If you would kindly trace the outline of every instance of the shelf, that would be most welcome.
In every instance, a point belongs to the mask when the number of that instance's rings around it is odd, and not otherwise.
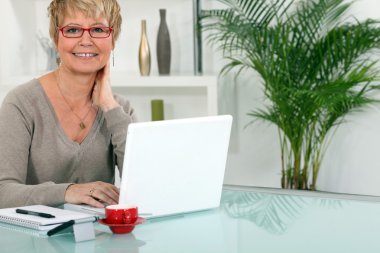
[[[149,103],[148,99],[162,98],[169,102],[175,100],[176,108],[182,103],[182,111],[184,112],[194,108],[194,113],[187,112],[182,114],[185,117],[214,115],[218,115],[217,96],[217,76],[152,76],[146,77],[136,76],[132,76],[125,72],[113,72],[111,75],[111,80],[114,91],[122,93],[129,97],[135,95],[139,100],[134,102],[142,101],[145,105]],[[173,111],[172,113],[168,112],[170,118],[178,118],[180,114],[177,114]],[[145,114],[147,114],[149,110],[145,109]],[[144,121],[149,119],[144,117]],[[200,110],[203,106],[203,111]]]
[[[144,77],[131,74],[127,72],[111,72],[111,78],[112,88],[114,92],[125,96],[130,100],[134,108],[139,112],[139,121],[146,121],[150,120],[150,100],[155,99],[163,99],[165,103],[165,118],[169,119],[186,117],[209,116],[218,114],[217,97],[217,76],[150,76]],[[16,86],[26,82],[43,74],[21,76],[15,76],[7,79],[0,87],[0,102],[8,91]]]
[[[212,87],[217,85],[215,76],[153,76],[148,76],[146,77],[130,75],[126,72],[111,72],[111,77],[112,85],[117,87],[121,86],[132,87],[190,87]]]
[[[181,76],[183,75],[169,76],[142,76],[132,75],[128,72],[110,72],[111,78],[112,86],[117,87],[212,87],[217,86],[217,76],[197,76],[189,75]],[[34,75],[24,75],[9,77],[3,81],[0,85],[5,86],[15,86],[26,82],[34,78],[37,78],[45,73],[39,73]]]

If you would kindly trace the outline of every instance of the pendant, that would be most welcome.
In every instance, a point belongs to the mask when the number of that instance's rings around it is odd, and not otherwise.
[[[80,126],[81,130],[85,129],[86,127],[84,123],[82,121],[79,126]]]

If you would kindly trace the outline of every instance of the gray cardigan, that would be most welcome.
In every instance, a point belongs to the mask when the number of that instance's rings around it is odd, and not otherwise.
[[[114,96],[121,106],[104,113],[99,109],[94,123],[88,135],[80,145],[67,137],[59,123],[54,110],[42,87],[37,79],[33,79],[28,83],[18,86],[6,96],[0,109],[0,208],[35,204],[56,205],[63,204],[65,191],[70,183],[82,183],[95,181],[114,182],[114,174],[115,164],[121,171],[123,160],[127,125],[135,119],[134,113],[126,99],[120,96]]]

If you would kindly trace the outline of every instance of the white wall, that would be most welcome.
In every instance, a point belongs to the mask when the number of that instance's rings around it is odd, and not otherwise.
[[[380,196],[380,111],[380,105],[374,105],[358,113],[353,113],[346,118],[346,123],[338,128],[329,148],[326,153],[325,159],[321,169],[318,182],[318,189],[328,191],[356,194],[373,195]],[[380,19],[380,1],[376,0],[360,0],[354,6],[352,13],[361,20],[367,18]],[[380,99],[379,93],[376,98]]]

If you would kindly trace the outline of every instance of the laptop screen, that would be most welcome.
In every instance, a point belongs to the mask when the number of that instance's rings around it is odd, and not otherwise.
[[[133,204],[138,206],[140,214],[146,214],[145,218],[158,217],[213,208],[219,206],[222,189],[232,122],[232,117],[228,115],[206,117],[137,123],[130,124],[128,129],[120,191],[119,204]]]

